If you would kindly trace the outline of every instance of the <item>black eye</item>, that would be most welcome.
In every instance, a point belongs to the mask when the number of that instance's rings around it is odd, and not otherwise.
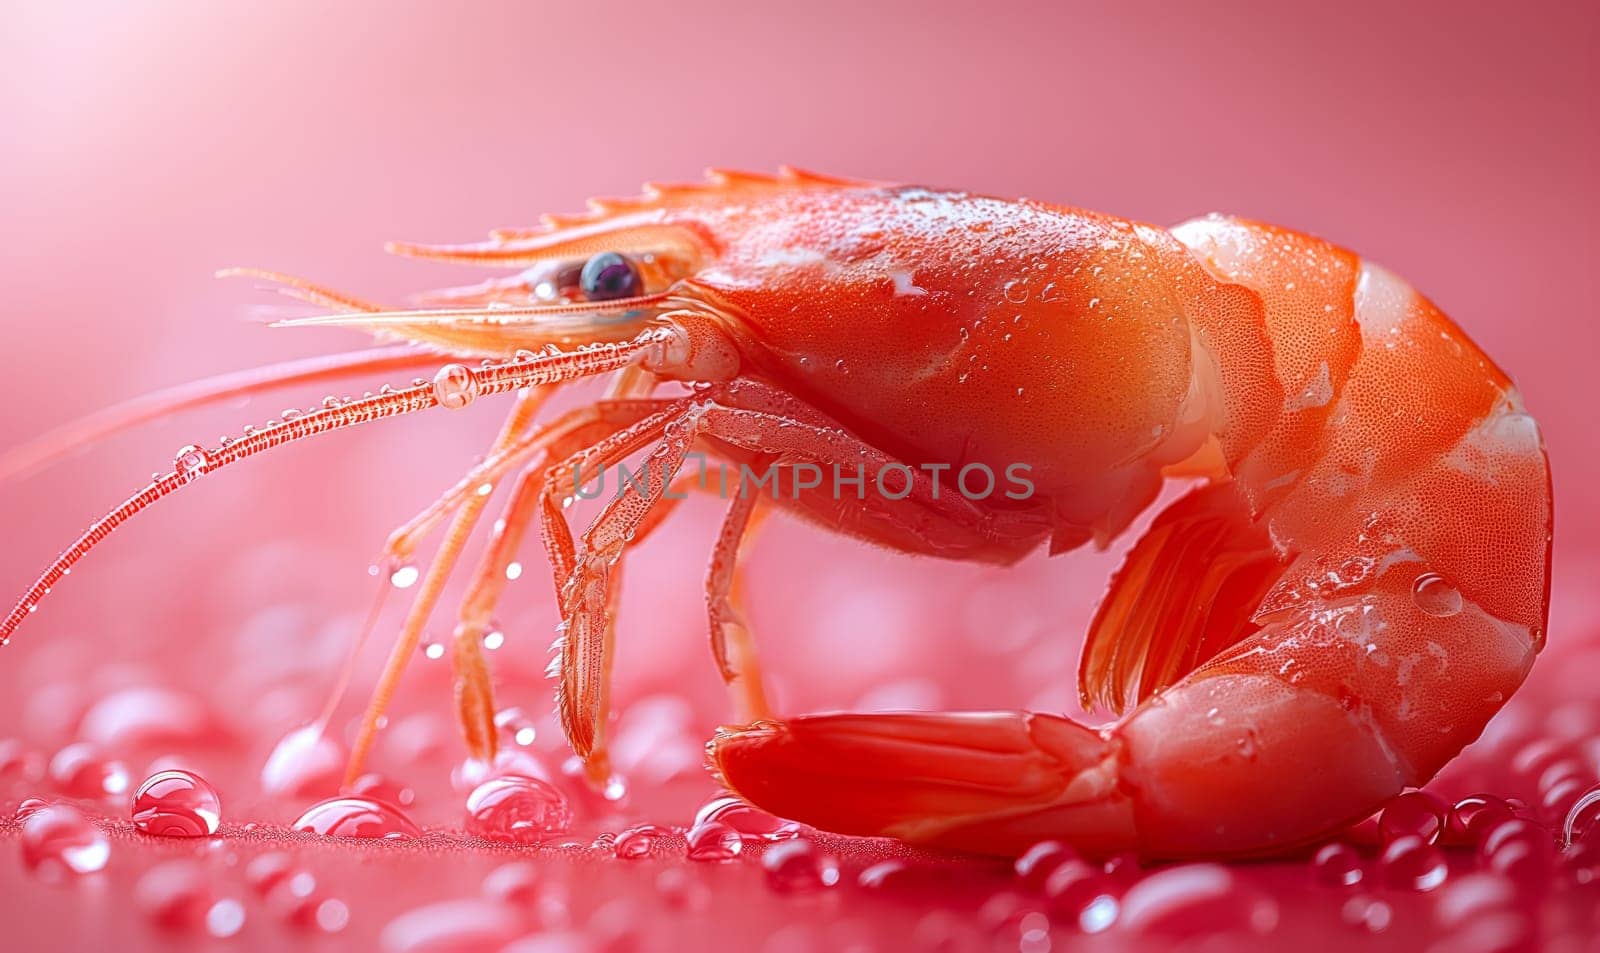
[[[617,252],[603,252],[592,257],[584,264],[579,279],[580,288],[587,300],[600,301],[636,296],[641,291],[641,280],[638,270],[631,260]]]

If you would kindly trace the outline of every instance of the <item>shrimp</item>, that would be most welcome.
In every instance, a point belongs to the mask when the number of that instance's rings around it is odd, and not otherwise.
[[[605,730],[622,556],[675,505],[696,452],[738,467],[706,580],[709,641],[742,723],[720,729],[708,745],[709,767],[729,790],[772,812],[829,830],[1005,856],[1054,837],[1094,856],[1128,851],[1155,858],[1252,856],[1285,850],[1325,836],[1435,773],[1473,739],[1523,681],[1545,638],[1552,517],[1549,471],[1539,431],[1509,379],[1432,303],[1391,273],[1317,237],[1239,218],[1211,216],[1169,230],[1069,207],[783,171],[775,176],[715,171],[703,184],[663,186],[466,245],[395,244],[400,255],[510,269],[485,283],[426,293],[423,308],[390,309],[291,279],[289,291],[342,312],[283,323],[349,326],[454,361],[408,387],[325,405],[212,448],[185,448],[174,468],[96,524],[43,575],[0,626],[7,639],[72,565],[121,522],[190,481],[289,440],[437,407],[462,408],[495,393],[523,394],[489,456],[395,538],[391,556],[455,515],[362,724],[367,741],[476,518],[480,486],[521,473],[457,617],[457,704],[470,750],[494,755],[493,704],[477,642],[526,530],[537,523],[554,573],[561,623],[553,663],[561,725],[596,781],[608,776]],[[1077,680],[1083,707],[1116,716],[1099,728],[1052,713],[1010,711],[773,715],[762,690],[754,636],[740,613],[737,561],[760,517],[773,509],[896,551],[1007,566],[1034,552],[1107,545],[1153,504],[1167,479],[1194,482],[1131,546],[1089,628]],[[660,477],[622,484],[576,537],[566,514],[582,473],[642,455]],[[614,379],[604,398],[545,423],[532,419],[549,389],[595,374]]]

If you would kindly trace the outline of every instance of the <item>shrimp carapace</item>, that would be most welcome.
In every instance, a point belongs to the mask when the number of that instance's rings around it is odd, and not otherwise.
[[[607,783],[606,722],[622,557],[691,490],[715,490],[730,502],[706,579],[710,647],[745,725],[720,730],[707,749],[712,768],[729,788],[772,812],[833,830],[1006,855],[1053,836],[1092,854],[1132,851],[1155,857],[1257,855],[1321,838],[1433,773],[1471,741],[1523,680],[1545,636],[1552,517],[1549,474],[1539,432],[1509,380],[1430,302],[1390,273],[1316,237],[1240,219],[1213,217],[1167,229],[1046,203],[784,172],[774,177],[718,171],[703,185],[663,186],[466,245],[393,245],[399,254],[506,269],[482,282],[421,293],[415,308],[387,308],[310,282],[264,273],[293,296],[341,312],[283,324],[342,325],[417,347],[227,378],[59,435],[16,458],[32,465],[155,411],[438,356],[434,379],[316,408],[211,448],[186,448],[170,472],[95,525],[46,572],[0,626],[8,638],[73,564],[119,523],[200,475],[293,439],[435,407],[468,408],[483,394],[521,392],[489,455],[389,539],[383,559],[404,566],[431,530],[448,525],[364,718],[350,769],[354,771],[496,483],[514,487],[456,616],[457,706],[472,755],[495,756],[494,700],[479,644],[528,529],[537,526],[553,570],[561,619],[554,662],[561,725],[594,782]],[[1094,729],[1057,714],[1021,712],[777,715],[769,710],[736,569],[753,527],[774,509],[897,551],[1003,564],[1117,537],[1173,478],[1201,481],[1152,521],[1128,554],[1091,626],[1079,673],[1079,696],[1117,719]],[[646,479],[621,482],[585,530],[575,533],[566,513],[581,474],[640,460]],[[540,420],[552,389],[597,374],[612,384],[594,403]],[[698,480],[684,466],[695,453],[718,458],[734,479]]]

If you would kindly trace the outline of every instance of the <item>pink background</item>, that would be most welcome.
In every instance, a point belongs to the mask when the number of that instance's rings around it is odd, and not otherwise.
[[[263,329],[254,318],[277,299],[210,273],[240,263],[297,272],[389,301],[464,273],[383,257],[383,239],[465,240],[652,179],[693,179],[709,164],[769,171],[782,162],[842,174],[1050,199],[1164,224],[1219,209],[1320,233],[1394,269],[1436,300],[1519,381],[1549,440],[1560,516],[1553,644],[1591,623],[1600,445],[1595,438],[1600,117],[1596,11],[1581,3],[1435,4],[1427,11],[1388,3],[1276,4],[628,3],[9,4],[0,18],[0,287],[2,446],[120,398],[215,372],[360,344],[349,333]],[[396,422],[290,450],[195,485],[96,552],[6,653],[0,675],[0,736],[16,724],[43,746],[62,741],[52,705],[153,667],[173,681],[206,686],[224,707],[242,669],[272,674],[275,694],[228,713],[271,734],[314,709],[369,587],[364,567],[388,531],[452,481],[495,432],[495,411]],[[752,562],[752,615],[789,710],[880,704],[1067,707],[1080,630],[1110,564],[1105,556],[1032,561],[1010,573],[902,559],[784,525],[765,537]],[[173,451],[321,398],[318,392],[217,410],[146,428],[0,492],[0,590],[15,592],[82,526],[170,461]],[[632,564],[619,674],[625,698],[672,689],[693,696],[701,729],[721,717],[715,681],[702,649],[699,587],[714,511],[696,503]],[[503,617],[512,639],[501,663],[508,699],[544,711],[543,649],[553,617],[540,556],[534,553]],[[443,671],[419,664],[409,704],[444,709]],[[25,690],[66,673],[90,672],[44,703]]]

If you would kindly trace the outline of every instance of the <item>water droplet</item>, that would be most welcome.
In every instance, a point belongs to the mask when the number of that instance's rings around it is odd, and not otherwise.
[[[1006,300],[1014,304],[1021,304],[1026,302],[1029,296],[1029,289],[1023,281],[1015,280],[1006,283],[1003,289],[1003,293]]]
[[[369,798],[403,808],[411,806],[415,800],[415,791],[405,784],[378,773],[367,773],[358,777],[341,791],[343,795]]]
[[[772,846],[763,854],[761,861],[769,884],[773,889],[787,893],[805,892],[830,887],[838,883],[840,874],[836,859],[830,854],[818,850],[808,839],[796,839]]]
[[[1440,574],[1429,572],[1417,576],[1413,585],[1413,600],[1419,609],[1429,615],[1442,618],[1454,616],[1461,611],[1463,603],[1461,593]]]
[[[1066,861],[1079,858],[1077,851],[1061,841],[1053,840],[1045,840],[1034,844],[1015,860],[1013,866],[1014,874],[1029,887],[1040,888],[1056,866]]]
[[[721,822],[711,821],[694,826],[687,835],[687,856],[689,860],[705,862],[717,862],[735,859],[743,850],[743,840],[737,832]]]
[[[322,901],[316,905],[314,912],[314,922],[318,928],[327,933],[337,933],[343,930],[348,924],[350,915],[348,907],[342,900],[331,898]]]
[[[478,386],[475,373],[465,365],[453,363],[444,366],[438,371],[432,382],[433,394],[439,405],[448,409],[461,409],[471,404],[478,395]]]
[[[180,477],[193,477],[203,474],[211,462],[206,451],[196,445],[187,445],[179,450],[175,456],[174,464],[175,470]]]
[[[1519,817],[1501,821],[1488,829],[1479,848],[1479,857],[1487,868],[1519,882],[1536,883],[1547,877],[1555,861],[1554,840],[1549,830]]]
[[[208,934],[217,938],[226,938],[236,935],[242,929],[246,919],[246,915],[243,905],[235,899],[226,898],[215,902],[207,912],[205,919],[205,928]]]
[[[427,659],[434,660],[442,659],[447,651],[443,643],[431,640],[424,643],[422,647],[422,652]]]
[[[303,795],[326,794],[337,790],[339,778],[344,768],[345,755],[341,746],[324,732],[320,725],[312,724],[290,731],[273,749],[261,771],[261,784],[266,793],[274,795]]]
[[[293,824],[294,829],[334,837],[396,840],[421,837],[421,830],[396,807],[370,798],[342,797],[324,800],[308,808]]]
[[[1600,784],[1587,789],[1573,804],[1564,819],[1562,843],[1564,848],[1570,846],[1600,824]]]
[[[132,819],[135,827],[146,833],[159,836],[192,837],[207,836],[216,833],[220,820],[220,799],[214,788],[203,778],[187,770],[173,769],[155,773],[141,785],[132,800]]]
[[[36,753],[28,749],[21,741],[14,739],[0,739],[0,781],[18,780],[30,782],[39,780],[43,775],[44,766],[42,758]]]
[[[502,775],[485,781],[473,790],[466,800],[466,827],[470,833],[486,839],[516,843],[536,843],[552,835],[567,833],[572,823],[572,812],[564,795],[546,781],[520,775]]]
[[[48,770],[49,777],[63,793],[76,797],[93,798],[123,794],[129,789],[130,779],[127,769],[123,762],[105,757],[95,745],[79,742],[64,747],[51,759]]]
[[[245,880],[258,895],[265,896],[296,872],[292,858],[288,854],[280,852],[271,852],[254,857],[245,867]]]
[[[1043,881],[1042,889],[1054,912],[1069,920],[1081,921],[1089,910],[1099,900],[1117,892],[1111,879],[1099,868],[1083,859],[1074,857],[1062,860],[1055,864]]]
[[[1150,875],[1131,887],[1122,899],[1120,920],[1123,928],[1135,934],[1184,937],[1228,931],[1246,931],[1258,934],[1270,933],[1276,926],[1279,918],[1278,905],[1274,900],[1243,883],[1227,868],[1217,864],[1201,863],[1167,868]]]
[[[1402,794],[1392,799],[1382,810],[1379,820],[1380,832],[1385,844],[1403,836],[1417,836],[1430,845],[1437,842],[1444,827],[1448,809],[1441,800],[1421,790]]]
[[[505,578],[510,581],[514,581],[521,577],[523,570],[522,563],[513,561],[507,564],[505,571]]]
[[[533,722],[520,707],[509,707],[496,713],[494,720],[497,729],[517,746],[526,747],[533,744],[537,737],[537,731]]]
[[[481,889],[484,896],[521,907],[531,906],[539,897],[540,876],[538,869],[532,864],[521,862],[512,862],[497,867],[485,877]]]
[[[22,800],[18,805],[13,814],[13,821],[20,823],[31,815],[51,805],[54,802],[38,797],[29,797]]]
[[[1378,867],[1386,884],[1394,888],[1421,891],[1429,891],[1441,885],[1448,875],[1448,867],[1444,855],[1435,847],[1421,837],[1414,835],[1403,835],[1388,842],[1378,860]]]
[[[415,564],[408,562],[395,567],[390,574],[390,582],[393,587],[399,589],[406,589],[416,584],[420,577],[420,571]]]
[[[1317,882],[1330,886],[1352,886],[1363,880],[1364,872],[1361,855],[1351,846],[1341,842],[1333,842],[1320,847],[1312,859],[1311,865]]]
[[[434,902],[412,909],[391,920],[383,929],[378,946],[387,953],[442,953],[446,951],[486,951],[499,949],[523,933],[524,926],[517,910],[505,902],[474,898]]]
[[[505,636],[504,632],[498,629],[492,629],[482,635],[482,644],[485,650],[492,651],[497,650],[503,646],[505,642]]]
[[[1452,806],[1449,821],[1449,832],[1452,841],[1463,844],[1477,842],[1491,828],[1500,821],[1515,817],[1515,812],[1505,800],[1492,795],[1483,794],[1469,796],[1461,799]]]
[[[196,928],[204,922],[213,902],[209,879],[202,866],[188,859],[157,864],[141,876],[134,889],[134,900],[145,916],[158,926],[174,930],[186,930]]]
[[[78,729],[83,739],[101,746],[104,751],[157,745],[181,746],[222,740],[218,722],[203,703],[190,695],[170,689],[145,686],[136,686],[115,691],[96,701],[83,716]]]
[[[614,854],[618,859],[637,859],[649,856],[658,842],[671,834],[670,830],[651,824],[644,824],[627,829],[618,835],[614,844]]]
[[[779,842],[796,839],[805,828],[797,823],[781,819],[748,803],[734,795],[720,795],[705,803],[698,809],[692,827],[712,822],[722,823],[746,838],[769,842]]]
[[[1381,933],[1387,930],[1393,920],[1393,911],[1388,903],[1362,894],[1347,900],[1341,909],[1341,918],[1346,924],[1370,933]]]
[[[890,859],[872,865],[861,871],[857,878],[857,883],[861,888],[877,890],[891,889],[914,880],[914,871],[904,860]]]
[[[42,878],[49,880],[63,880],[71,876],[96,872],[104,868],[110,856],[110,845],[103,833],[74,808],[63,804],[50,804],[30,813],[22,820],[19,838],[24,864]]]

